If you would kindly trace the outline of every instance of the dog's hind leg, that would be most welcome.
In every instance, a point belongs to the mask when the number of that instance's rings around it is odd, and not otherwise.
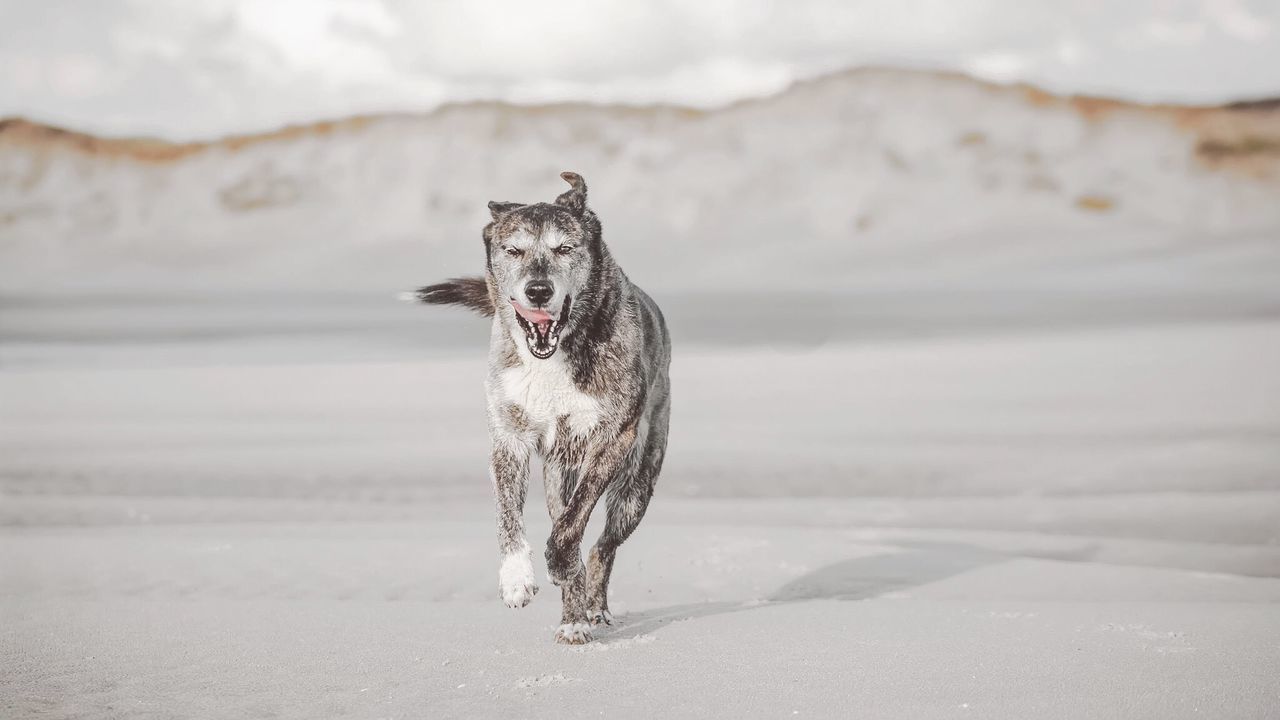
[[[538,591],[532,563],[532,555],[524,531],[523,512],[527,490],[530,451],[528,447],[500,436],[494,436],[491,458],[491,475],[495,492],[499,549],[502,556],[499,578],[499,588],[502,599],[508,607],[517,608],[526,606]]]
[[[649,430],[643,447],[610,487],[607,502],[608,511],[605,529],[590,551],[587,566],[587,618],[591,625],[612,624],[612,618],[608,606],[608,587],[617,550],[632,534],[645,514],[665,455],[667,431],[667,411],[663,407]]]

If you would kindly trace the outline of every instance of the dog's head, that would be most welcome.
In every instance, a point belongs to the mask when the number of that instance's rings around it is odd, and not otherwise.
[[[538,359],[549,359],[555,352],[561,335],[572,331],[571,310],[591,281],[593,268],[601,259],[600,223],[586,206],[587,186],[577,173],[565,172],[560,176],[572,186],[552,203],[525,204],[510,202],[489,202],[492,221],[484,230],[488,272],[497,294],[496,303],[498,316],[521,330],[530,353]]]

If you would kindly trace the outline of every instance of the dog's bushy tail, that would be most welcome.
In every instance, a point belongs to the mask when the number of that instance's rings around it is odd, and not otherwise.
[[[495,311],[485,279],[481,277],[471,277],[469,278],[455,278],[439,283],[423,287],[413,292],[403,294],[402,297],[407,300],[438,305],[461,305],[486,317],[492,317]]]

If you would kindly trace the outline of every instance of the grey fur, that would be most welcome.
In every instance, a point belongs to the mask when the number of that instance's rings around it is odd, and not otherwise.
[[[489,203],[493,220],[485,228],[486,278],[459,279],[423,288],[416,296],[432,304],[461,304],[493,317],[486,388],[491,445],[491,470],[497,506],[499,549],[504,558],[499,591],[510,606],[524,606],[537,590],[527,558],[523,513],[531,456],[535,452],[543,459],[547,506],[554,525],[544,553],[550,579],[562,589],[562,623],[556,641],[576,644],[592,639],[587,627],[609,622],[608,586],[617,550],[636,529],[648,506],[666,452],[670,396],[670,341],[663,316],[654,301],[630,281],[614,261],[603,240],[599,220],[587,206],[587,187],[580,175],[561,173],[572,187],[549,204]],[[580,545],[591,513],[601,498],[606,497],[607,525],[583,564]],[[549,282],[553,289],[549,299],[530,309],[529,282]]]

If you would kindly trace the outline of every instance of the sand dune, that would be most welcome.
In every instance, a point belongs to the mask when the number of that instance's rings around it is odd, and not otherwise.
[[[796,291],[998,282],[1038,287],[1149,286],[1175,265],[1188,287],[1227,276],[1244,285],[1274,285],[1279,264],[1271,238],[1280,222],[1280,116],[1272,106],[1204,108],[1153,107],[1089,98],[1060,98],[1026,87],[1001,88],[959,76],[895,70],[859,70],[804,83],[774,97],[713,111],[571,105],[521,107],[488,102],[451,106],[427,115],[359,118],[207,143],[173,145],[152,141],[102,139],[13,120],[0,127],[0,279],[9,292],[45,294],[76,289],[127,293],[140,286],[182,292],[298,289],[386,291],[477,266],[485,199],[543,200],[559,192],[558,172],[570,167],[586,177],[610,238],[628,270],[653,289],[741,291],[743,278],[768,276],[777,286]]]

